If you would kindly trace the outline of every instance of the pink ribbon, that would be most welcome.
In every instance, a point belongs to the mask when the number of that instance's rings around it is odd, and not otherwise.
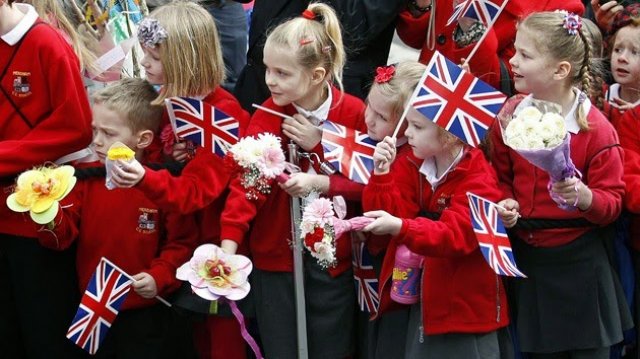
[[[229,305],[241,328],[241,334],[247,343],[252,349],[257,359],[265,359],[262,355],[259,347],[253,337],[249,333],[246,327],[244,317],[234,301],[222,297],[218,300],[222,301],[226,301]]]

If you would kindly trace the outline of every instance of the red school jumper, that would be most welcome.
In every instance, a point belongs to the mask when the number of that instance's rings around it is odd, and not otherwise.
[[[424,175],[419,172],[422,161],[411,154],[398,159],[393,171],[386,175],[372,176],[363,193],[363,205],[367,211],[381,209],[403,219],[400,233],[389,243],[380,276],[380,313],[388,311],[393,304],[390,297],[390,287],[397,246],[404,243],[412,252],[425,256],[421,285],[422,321],[426,335],[450,333],[484,333],[493,331],[505,326],[509,323],[506,295],[500,278],[486,262],[481,252],[471,224],[469,204],[466,193],[470,192],[496,202],[500,195],[495,173],[478,149],[466,150],[458,164],[446,175],[446,179],[438,185],[434,191]],[[427,211],[440,213],[440,219],[435,221],[417,216],[421,208]]]
[[[158,295],[163,296],[178,288],[180,283],[175,277],[176,269],[189,259],[196,244],[197,228],[191,215],[185,216],[163,210],[136,188],[107,190],[103,178],[94,178],[79,181],[73,190],[63,201],[68,207],[60,210],[56,219],[54,231],[38,231],[39,242],[44,246],[52,249],[61,250],[70,246],[73,241],[78,240],[76,265],[80,291],[84,291],[100,260],[104,256],[130,275],[134,275],[140,272],[147,272],[155,279],[158,290]],[[132,290],[121,307],[122,310],[145,307],[157,304],[157,299],[144,299]]]
[[[640,124],[640,105],[623,113],[619,120],[617,129],[620,139],[620,143],[625,152],[624,161],[624,174],[623,178],[626,186],[625,206],[631,213],[631,219],[629,223],[630,244],[635,250],[640,252],[640,135],[638,131]]]
[[[4,188],[12,185],[16,176],[26,170],[49,161],[53,161],[65,155],[86,147],[91,142],[91,113],[81,77],[78,59],[68,44],[56,30],[38,19],[27,34],[16,44],[9,44],[0,39],[0,71],[7,69],[0,80],[0,113],[2,117],[0,128],[0,184]],[[36,231],[28,214],[11,212],[5,204],[0,209],[0,231],[17,236],[35,238]],[[0,202],[4,204],[11,191],[3,190],[0,194]],[[23,116],[16,111],[12,103],[19,109]]]
[[[499,183],[503,193],[502,198],[513,198],[520,204],[520,214],[525,218],[566,219],[584,218],[597,225],[606,225],[614,221],[620,215],[625,188],[623,180],[623,151],[619,144],[617,133],[609,122],[595,106],[591,105],[587,117],[589,127],[587,131],[581,130],[576,134],[571,134],[570,150],[571,158],[575,166],[582,174],[582,180],[591,190],[593,194],[592,206],[587,210],[566,211],[561,209],[551,198],[547,188],[549,176],[546,172],[531,164],[503,143],[499,126],[493,126],[491,132],[493,148],[492,163],[498,175]],[[556,228],[540,230],[516,230],[516,234],[524,241],[533,246],[544,247],[552,247],[566,244],[576,239],[590,230],[590,228]]]
[[[477,52],[471,60],[470,67],[473,73],[481,79],[496,88],[500,89],[500,61],[501,59],[511,75],[511,67],[508,61],[515,53],[513,45],[515,39],[517,22],[527,14],[537,11],[564,9],[581,15],[584,11],[584,6],[579,0],[562,1],[556,0],[547,1],[544,5],[542,1],[520,0],[511,0],[497,19],[493,27],[489,32]],[[427,42],[427,31],[429,20],[433,10],[427,12],[416,18],[407,9],[399,14],[397,28],[398,34],[402,41],[413,48],[421,50],[419,61],[426,64],[436,50],[455,63],[460,63],[462,58],[467,58],[476,43],[472,43],[464,47],[458,47],[453,37],[458,22],[445,26],[453,12],[453,2],[449,0],[434,0],[436,11],[434,49],[429,49]]]
[[[222,227],[221,238],[233,240],[241,244],[250,224],[254,223],[248,239],[253,262],[257,269],[278,272],[292,272],[293,262],[291,247],[290,196],[276,184],[272,185],[271,193],[254,201],[245,198],[246,191],[240,183],[239,178],[233,178],[229,186],[230,191],[221,220]],[[365,106],[361,100],[353,96],[342,93],[332,86],[332,103],[327,120],[361,131],[365,131],[364,116]],[[271,133],[281,138],[283,148],[286,154],[289,140],[283,133],[281,127],[283,118],[258,110],[251,119],[246,135],[251,136],[267,132]],[[360,199],[362,186],[347,179],[340,174],[330,175],[330,190],[328,196],[344,194],[347,199]],[[342,238],[337,241],[337,266],[328,270],[334,277],[351,267],[350,255],[351,242]],[[270,97],[262,106],[291,116],[297,113],[292,104],[282,107],[276,105]],[[312,151],[324,161],[322,145],[318,144]],[[321,173],[318,164],[313,164],[317,173]]]

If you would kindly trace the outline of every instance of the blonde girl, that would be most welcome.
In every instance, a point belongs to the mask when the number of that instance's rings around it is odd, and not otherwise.
[[[321,173],[320,164],[325,161],[321,145],[322,131],[320,127],[327,120],[362,132],[366,131],[363,120],[364,104],[358,99],[342,92],[342,69],[345,59],[340,25],[333,8],[321,3],[313,3],[299,16],[276,27],[268,36],[264,49],[265,79],[272,96],[261,105],[291,117],[286,119],[258,109],[252,118],[246,135],[253,135],[268,132],[280,137],[284,147],[290,142],[314,161],[303,158],[300,163],[302,170],[282,185],[274,187],[269,195],[256,201],[248,200],[238,179],[233,179],[230,185],[230,192],[222,218],[222,247],[232,252],[247,235],[254,264],[252,291],[255,298],[258,325],[267,358],[297,358],[296,326],[292,269],[290,196],[302,197],[312,189],[330,195],[342,194],[348,199],[360,200],[362,186],[339,174],[327,175]],[[305,284],[308,346],[310,358],[344,358],[352,354],[353,320],[355,301],[350,255],[350,239],[346,237],[337,240],[337,266],[326,269],[321,268],[313,257],[305,256]]]
[[[532,358],[609,358],[609,346],[622,340],[622,331],[630,325],[628,309],[619,295],[617,280],[608,260],[604,245],[612,237],[606,227],[620,215],[624,190],[622,179],[622,153],[615,130],[588,98],[590,84],[591,46],[579,16],[563,12],[543,12],[530,15],[519,24],[515,42],[516,53],[511,59],[516,90],[529,94],[519,105],[525,106],[532,98],[560,104],[570,138],[570,157],[581,175],[550,184],[549,175],[525,160],[504,144],[497,128],[492,132],[493,152],[492,158],[503,194],[500,204],[507,209],[500,213],[506,227],[512,227],[512,246],[519,267],[529,278],[515,280],[514,291],[517,333],[522,351],[531,353]],[[561,210],[548,193],[548,185],[559,201],[576,207],[573,211]],[[545,227],[530,220],[547,219]]]

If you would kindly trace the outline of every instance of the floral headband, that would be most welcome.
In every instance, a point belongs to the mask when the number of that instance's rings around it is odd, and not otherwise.
[[[145,47],[154,48],[168,38],[168,33],[162,26],[157,19],[147,17],[140,22],[138,29],[137,36],[139,40]]]
[[[574,36],[579,34],[578,33],[581,29],[582,25],[582,21],[581,17],[573,13],[562,11],[564,15],[563,22],[563,26],[569,34]]]
[[[374,79],[375,83],[380,84],[386,83],[390,81],[394,76],[395,72],[395,66],[393,65],[388,65],[390,66],[378,67],[377,67],[376,71],[376,75]]]
[[[617,13],[614,18],[612,24],[609,34],[613,34],[619,30],[619,29],[628,25],[640,18],[640,4],[635,4],[629,5],[622,10]]]

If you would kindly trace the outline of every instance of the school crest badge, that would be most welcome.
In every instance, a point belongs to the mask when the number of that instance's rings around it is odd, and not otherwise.
[[[153,233],[157,230],[158,210],[156,209],[143,208],[139,208],[139,213],[137,231],[143,233],[148,234]]]
[[[31,73],[29,72],[14,71],[13,74],[14,78],[13,79],[13,89],[12,94],[17,97],[26,97],[32,95],[30,84],[30,79]]]

